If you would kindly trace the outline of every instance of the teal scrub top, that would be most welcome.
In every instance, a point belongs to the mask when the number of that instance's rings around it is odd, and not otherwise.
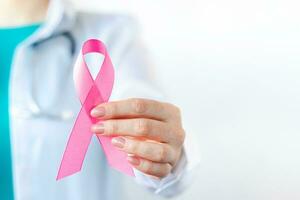
[[[10,141],[9,122],[9,81],[11,66],[15,49],[18,45],[32,34],[40,25],[38,24],[24,26],[8,28],[0,28],[0,87],[0,200],[10,200],[14,199],[13,186],[12,168],[11,147]]]

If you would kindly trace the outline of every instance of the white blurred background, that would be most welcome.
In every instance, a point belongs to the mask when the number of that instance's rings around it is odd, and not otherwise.
[[[154,58],[158,81],[172,100],[182,108],[188,133],[196,135],[201,152],[202,162],[195,183],[183,194],[175,199],[192,200],[196,199],[211,200],[281,200],[285,199],[294,200],[300,199],[300,13],[300,2],[296,0],[254,0],[250,1],[236,0],[162,0],[158,1],[142,0],[73,0],[80,9],[114,13],[128,13],[137,17],[142,26],[142,36]],[[128,190],[125,199],[140,199],[147,200],[160,198],[150,194],[129,180],[126,186]]]

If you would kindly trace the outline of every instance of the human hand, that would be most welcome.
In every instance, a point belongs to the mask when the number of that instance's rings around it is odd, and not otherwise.
[[[172,104],[145,99],[138,99],[130,99],[100,104],[91,111],[91,116],[101,120],[99,123],[92,125],[91,129],[95,134],[99,134],[105,136],[115,136],[112,140],[112,144],[119,149],[129,154],[127,160],[138,170],[146,174],[161,178],[167,176],[176,165],[181,155],[185,134],[185,133],[182,127],[180,111],[177,107]]]

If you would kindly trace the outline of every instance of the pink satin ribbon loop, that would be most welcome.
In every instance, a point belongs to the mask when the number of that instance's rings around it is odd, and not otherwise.
[[[98,121],[90,116],[90,110],[97,105],[108,101],[112,91],[114,80],[114,71],[112,63],[105,46],[101,41],[94,39],[90,39],[85,42],[82,48],[82,51],[75,64],[73,77],[76,91],[82,105],[72,130],[65,150],[57,176],[57,180],[73,174],[81,170],[84,159],[93,134],[90,130],[92,124]],[[131,166],[127,161],[127,154],[115,148],[111,143],[112,137],[102,136],[97,135],[97,137],[102,146],[108,162],[113,168],[128,175],[133,176],[133,171]],[[99,72],[94,81],[83,56],[89,53],[99,53],[104,55],[104,59]]]

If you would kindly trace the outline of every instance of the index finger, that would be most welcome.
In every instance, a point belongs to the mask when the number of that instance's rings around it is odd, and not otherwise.
[[[97,106],[91,111],[91,116],[94,117],[104,119],[132,118],[148,118],[162,121],[166,121],[172,117],[172,113],[174,113],[173,109],[175,109],[171,104],[159,102],[158,101],[145,99],[134,98],[130,99],[105,103]]]

